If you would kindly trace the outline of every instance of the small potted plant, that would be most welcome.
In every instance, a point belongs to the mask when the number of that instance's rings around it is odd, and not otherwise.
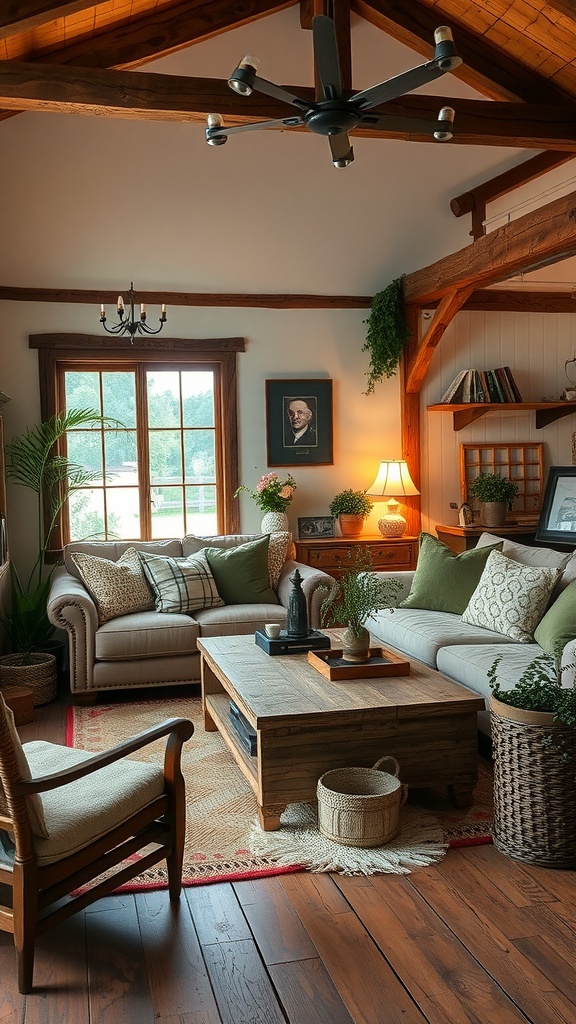
[[[482,524],[488,527],[496,527],[504,525],[507,510],[511,503],[518,493],[518,486],[507,478],[495,473],[482,473],[474,479],[470,487],[470,494],[480,502],[480,511]]]
[[[359,662],[369,659],[370,634],[365,624],[375,611],[392,606],[396,594],[401,590],[401,584],[393,578],[383,577],[372,571],[372,564],[369,549],[356,547],[353,552],[349,552],[349,564],[342,573],[336,586],[324,601],[321,607],[321,625],[347,624],[343,639],[343,660]]]
[[[347,489],[335,495],[329,506],[330,514],[338,518],[340,529],[343,536],[358,536],[362,532],[364,521],[373,508],[373,504],[365,492],[359,490]]]
[[[490,705],[494,771],[494,845],[502,852],[516,859],[548,867],[570,868],[576,866],[576,848],[573,841],[576,830],[576,685],[566,686],[562,684],[563,673],[574,669],[574,665],[560,666],[560,651],[555,657],[542,653],[532,660],[512,688],[506,689],[498,682],[497,673],[502,656],[497,657],[487,674],[491,690]]]

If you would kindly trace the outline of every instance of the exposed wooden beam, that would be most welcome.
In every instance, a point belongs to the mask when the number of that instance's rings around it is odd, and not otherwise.
[[[544,289],[536,291],[528,289],[523,290],[499,289],[473,291],[462,308],[474,311],[497,311],[555,313],[563,313],[576,314],[576,299],[573,295],[573,291],[576,286],[576,278],[573,285],[567,285],[567,292],[557,292]]]
[[[455,289],[444,296],[439,305],[425,335],[416,350],[407,368],[405,384],[406,393],[418,394],[428,369],[432,356],[446,329],[456,314],[461,308],[472,291],[472,285],[459,289]]]
[[[470,245],[406,277],[403,282],[405,301],[422,306],[431,301],[442,298],[456,289],[471,286],[475,288],[499,282],[519,273],[545,266],[576,254],[576,193],[571,193],[521,217],[476,240]]]
[[[238,307],[284,309],[331,308],[335,309],[346,308],[370,309],[372,296],[321,295],[303,294],[197,293],[137,290],[137,297],[139,303],[158,304],[164,302],[171,307]],[[88,304],[100,307],[102,302],[115,308],[118,294],[118,288],[113,292],[106,288],[96,289],[31,288],[2,286],[0,290],[0,301],[5,300],[24,302],[44,302]]]
[[[61,2],[47,2],[47,0],[4,0],[0,12],[0,39],[16,34],[32,30],[46,23],[89,8],[95,8],[109,0],[61,0]]]
[[[0,63],[0,107],[101,116],[188,122],[203,122],[207,113],[217,111],[226,116],[229,124],[241,124],[289,116],[289,105],[255,92],[247,100],[232,92],[225,81],[143,73],[122,72],[90,68],[74,68],[5,61]],[[354,134],[365,137],[381,137],[434,143],[432,136],[408,130],[403,122],[399,128],[393,117],[435,120],[441,105],[453,105],[457,113],[454,144],[513,146],[564,149],[576,152],[576,107],[533,106],[419,95],[406,96],[385,105],[391,120],[383,127],[361,126]],[[290,86],[291,90],[307,99],[313,99],[313,90]]]
[[[455,19],[448,17],[434,5],[413,0],[352,0],[352,9],[373,25],[429,58],[433,49],[433,32],[440,24],[446,24],[452,29],[458,53],[463,58],[463,65],[455,72],[456,76],[492,99],[519,99],[529,102],[548,103],[565,102],[571,98],[553,83],[508,57],[502,50],[492,46],[488,40],[480,34],[471,33]],[[451,9],[458,10],[457,3]]]

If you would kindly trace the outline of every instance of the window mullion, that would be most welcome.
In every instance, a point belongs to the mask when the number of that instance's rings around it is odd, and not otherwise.
[[[147,366],[141,362],[136,369],[137,452],[139,479],[139,492],[141,533],[142,539],[149,540],[152,536],[152,522],[151,505],[152,499],[150,479],[149,426],[147,395]]]

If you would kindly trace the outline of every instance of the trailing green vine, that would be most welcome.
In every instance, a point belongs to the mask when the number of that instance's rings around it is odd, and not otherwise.
[[[376,294],[372,300],[370,316],[364,321],[368,326],[366,341],[361,351],[370,352],[370,364],[367,374],[368,382],[365,394],[373,393],[375,384],[383,379],[394,375],[398,367],[404,347],[410,336],[410,332],[406,319],[403,292],[403,275],[393,281],[384,289]]]

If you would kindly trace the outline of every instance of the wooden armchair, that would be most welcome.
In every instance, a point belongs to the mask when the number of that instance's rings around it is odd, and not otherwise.
[[[167,863],[170,900],[180,896],[185,830],[185,794],[180,762],[182,744],[193,735],[193,724],[185,719],[170,719],[98,755],[42,741],[21,744],[12,716],[0,694],[0,930],[12,932],[17,953],[19,990],[24,994],[32,990],[35,941],[37,936],[164,858]],[[129,754],[162,737],[167,737],[163,766],[125,758]],[[152,843],[154,847],[137,859],[122,863]],[[105,871],[107,877],[95,881]]]

